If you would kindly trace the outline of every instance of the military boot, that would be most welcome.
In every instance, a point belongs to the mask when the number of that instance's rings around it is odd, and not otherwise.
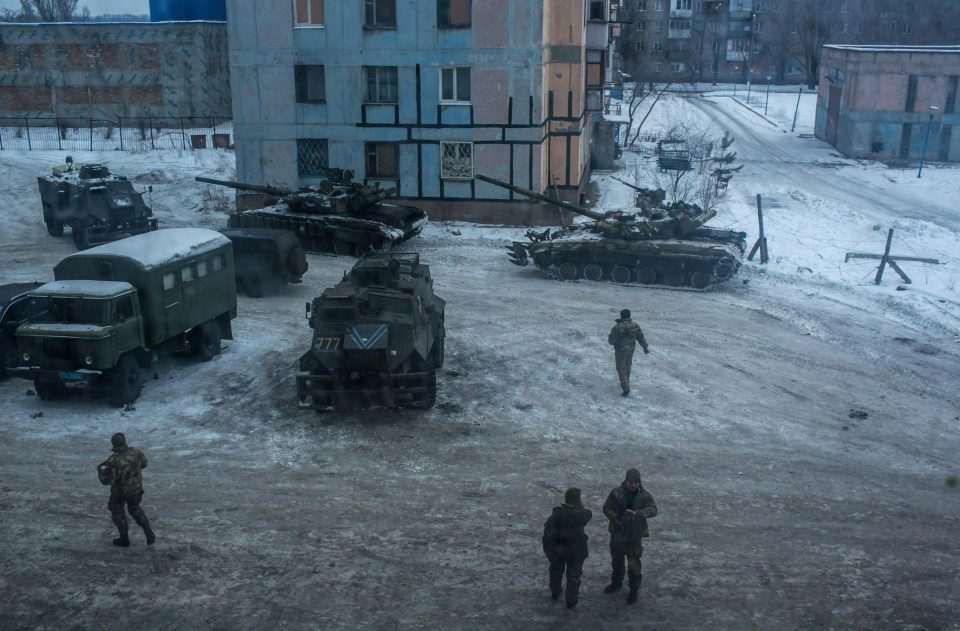
[[[640,586],[642,575],[636,578],[630,577],[630,581],[629,590],[627,598],[627,603],[632,604],[636,603],[638,598],[638,591]]]
[[[603,591],[608,594],[613,593],[622,589],[622,582],[612,582],[605,587]]]
[[[112,540],[113,545],[121,547],[130,547],[130,542],[127,532],[121,532],[119,537]]]
[[[146,538],[146,542],[148,546],[153,544],[156,539],[155,534],[149,524],[143,525],[143,530],[145,534]]]

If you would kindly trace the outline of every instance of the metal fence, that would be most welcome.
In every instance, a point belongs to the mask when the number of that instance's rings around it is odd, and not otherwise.
[[[176,149],[233,148],[231,118],[202,116],[198,117],[145,117],[122,117],[112,121],[92,118],[54,118],[0,117],[0,149],[36,150],[143,151],[159,149]]]

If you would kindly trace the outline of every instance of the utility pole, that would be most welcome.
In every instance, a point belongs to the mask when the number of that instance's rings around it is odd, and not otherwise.
[[[917,178],[921,178],[922,171],[924,163],[926,151],[931,130],[934,115],[938,110],[938,106],[929,106],[929,114],[928,125],[923,144]]]

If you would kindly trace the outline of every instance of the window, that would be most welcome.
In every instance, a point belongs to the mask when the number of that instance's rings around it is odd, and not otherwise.
[[[324,24],[324,4],[323,0],[295,0],[295,26],[316,26]]]
[[[116,313],[116,320],[121,323],[134,314],[133,306],[133,299],[132,295],[128,294],[119,298],[118,298],[115,305]]]
[[[364,67],[367,85],[366,98],[366,102],[375,103],[396,103],[398,99],[398,88],[397,67]]]
[[[845,22],[844,21],[841,25],[841,33],[847,33],[849,29],[848,26],[849,25]]]
[[[605,20],[605,0],[591,0],[589,18],[591,20]]]
[[[907,91],[905,112],[913,112],[914,110],[917,93],[918,76],[914,75],[910,75],[908,78],[908,82]]]
[[[674,19],[669,21],[669,29],[673,31],[691,30],[692,20],[686,19]]]
[[[176,275],[172,272],[168,272],[170,273],[165,273],[162,277],[162,286],[164,290],[169,290],[173,289],[176,285]]]
[[[299,176],[319,176],[324,175],[328,166],[328,145],[326,139],[297,139],[297,148],[298,172]],[[217,271],[216,266],[213,271]]]
[[[438,0],[437,6],[439,27],[452,27],[469,26],[471,23],[471,0]]]
[[[636,25],[636,31],[641,33],[646,31],[645,30],[646,22],[644,21],[638,21]]]
[[[796,75],[801,74],[801,70],[797,64],[791,63],[789,66],[788,70],[788,74],[792,75]]]
[[[658,73],[662,71],[662,66],[664,65],[660,62],[655,62],[653,65],[654,72]]]
[[[763,11],[763,4],[762,0],[754,0],[754,12],[757,13],[762,13]]]
[[[684,64],[679,62],[676,62],[671,64],[671,70],[674,72],[682,72],[684,68]]]
[[[692,0],[676,0],[676,6],[675,4],[677,10],[692,10]]]
[[[647,0],[637,0],[637,10],[640,11],[645,12],[647,9]]]
[[[469,179],[473,177],[473,156],[472,151],[473,143],[469,142],[441,142],[441,179]]]
[[[857,27],[857,33],[859,34],[863,34],[864,32],[864,25],[863,23],[859,23]]]
[[[795,34],[800,32],[800,28],[799,23],[794,22],[791,27],[791,33]]]
[[[661,12],[663,11],[663,0],[655,0],[655,10]]]
[[[587,63],[602,63],[603,57],[603,51],[591,49],[586,51],[586,59]]]
[[[657,32],[662,32],[662,22],[660,21],[655,21],[654,24],[654,31]]]
[[[904,34],[908,34],[911,33],[911,24],[909,23],[904,23],[902,26],[901,32]]]
[[[958,89],[958,83],[960,83],[960,77],[956,76],[949,77],[948,89],[944,112],[946,114],[952,114],[956,108]]]
[[[847,0],[843,0],[841,3],[840,12],[843,13],[848,13],[849,11],[848,1]]]
[[[208,261],[201,261],[197,263],[197,277],[200,278],[207,276],[208,272]]]
[[[888,25],[890,34],[891,33],[896,33],[897,29],[897,22],[895,21],[890,21],[889,25]]]
[[[216,272],[224,268],[225,264],[225,258],[223,254],[219,254],[212,259],[212,271]]]
[[[192,266],[186,266],[180,269],[181,282],[186,283],[192,281],[194,278],[194,272]]]
[[[458,102],[469,103],[471,95],[471,80],[469,67],[458,67],[454,68],[440,68],[440,97],[442,102]]]
[[[396,0],[364,0],[364,26],[368,28],[396,28]]]
[[[296,101],[300,103],[320,103],[325,102],[325,74],[323,65],[295,65]]]
[[[662,44],[659,40],[654,42],[653,51],[656,52],[662,52]]]
[[[758,33],[762,33],[763,31],[763,23],[760,19],[756,19],[754,25],[755,23],[755,32]]]
[[[399,173],[399,143],[365,143],[366,167],[366,173],[367,177],[387,177],[391,178],[398,177]]]

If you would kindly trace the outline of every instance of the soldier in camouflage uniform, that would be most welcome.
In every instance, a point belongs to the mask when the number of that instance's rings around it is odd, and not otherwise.
[[[552,514],[545,523],[542,541],[543,549],[549,561],[549,579],[552,599],[557,600],[561,594],[564,571],[566,571],[567,584],[565,600],[567,608],[572,608],[577,604],[583,564],[588,555],[587,536],[583,529],[592,517],[592,512],[582,505],[580,488],[571,487],[566,491],[564,501],[560,506],[554,507]]]
[[[110,485],[111,491],[108,506],[120,536],[112,540],[115,546],[128,547],[130,543],[128,536],[128,524],[125,512],[125,508],[145,533],[147,545],[152,545],[156,538],[143,509],[140,505],[143,494],[141,470],[147,467],[147,458],[140,450],[127,446],[124,434],[116,432],[111,439],[113,453],[102,463],[98,466],[98,473],[101,483]]]
[[[650,536],[646,520],[657,515],[658,509],[651,494],[642,487],[640,472],[632,467],[626,472],[625,481],[610,492],[603,506],[603,511],[609,522],[610,541],[609,546],[612,559],[612,570],[611,583],[604,589],[604,593],[612,593],[621,589],[626,568],[629,579],[629,591],[627,602],[631,604],[635,603],[642,578],[641,568],[642,538]]]
[[[630,391],[629,382],[633,355],[638,342],[644,353],[649,354],[648,345],[640,327],[631,320],[631,313],[627,308],[620,311],[620,317],[608,335],[608,343],[615,348],[615,361],[623,396],[628,396]]]

